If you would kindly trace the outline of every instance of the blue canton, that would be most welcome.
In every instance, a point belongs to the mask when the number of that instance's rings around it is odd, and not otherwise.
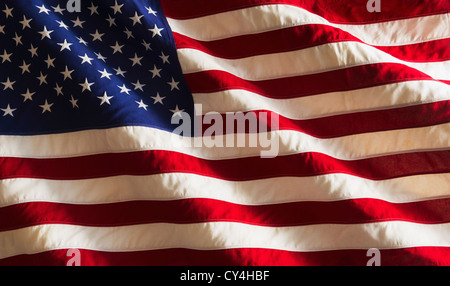
[[[159,1],[141,0],[82,0],[80,12],[69,12],[66,1],[42,0],[7,0],[0,3],[0,135],[24,135],[45,134],[125,126],[146,126],[171,131],[177,127],[171,123],[171,118],[182,110],[192,116],[194,108],[192,96],[184,80],[177,56],[173,35],[163,14]]]

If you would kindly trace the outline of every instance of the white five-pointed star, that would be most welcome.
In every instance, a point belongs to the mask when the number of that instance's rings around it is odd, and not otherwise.
[[[112,18],[111,15],[107,15],[109,16],[108,19],[106,19],[109,23],[110,27],[114,26],[112,25],[117,26],[116,22],[115,24],[115,18]]]
[[[154,99],[154,104],[158,103],[163,104],[162,100],[166,97],[161,97],[158,92],[157,95],[154,97],[150,97]]]
[[[8,103],[8,107],[7,105],[6,109],[0,109],[4,112],[3,116],[10,115],[12,117],[14,117],[13,112],[18,109],[12,109]]]
[[[78,103],[77,105],[78,99],[74,99],[72,95],[71,96],[71,100],[69,100],[71,103],[73,108],[79,108]]]
[[[21,94],[24,98],[24,102],[28,100],[32,101],[32,96],[36,93],[34,92],[30,92],[28,88],[27,87],[27,92],[23,94]]]
[[[93,41],[97,41],[96,40],[102,41],[102,36],[105,34],[103,33],[100,34],[96,28],[96,32],[92,34],[89,34],[93,37]]]
[[[12,53],[8,54],[6,50],[5,49],[3,55],[0,55],[0,56],[2,59],[2,63],[4,63],[6,61],[11,62],[10,56],[11,58]]]
[[[46,62],[48,67],[47,66],[48,70],[50,67],[55,67],[54,62],[56,58],[51,58],[49,54],[47,60],[43,61]]]
[[[114,10],[114,14],[116,14],[118,11],[118,13],[122,13],[121,10],[121,9],[124,4],[118,5],[117,0],[115,1],[115,5],[110,7]]]
[[[39,79],[40,83],[39,85],[41,86],[43,83],[47,84],[46,77],[47,79],[47,75],[43,75],[42,72],[40,72],[40,76],[36,78]]]
[[[143,87],[147,85],[145,84],[141,84],[139,80],[135,83],[131,83],[133,84],[135,88],[133,89],[135,90],[140,89],[138,90],[144,91],[143,88]]]
[[[29,19],[28,20],[24,14],[23,19],[23,20],[18,23],[21,23],[23,25],[22,29],[25,30],[25,28],[31,28],[30,23],[32,20],[31,18]]]
[[[89,44],[83,39],[81,38],[83,37],[77,37],[77,39],[79,42],[80,43],[85,45],[86,46]]]
[[[132,38],[134,39],[134,37],[132,33],[132,31],[128,30],[127,26],[124,32],[127,36],[127,39]]]
[[[52,30],[48,31],[46,27],[47,26],[44,26],[44,30],[40,32],[37,32],[42,35],[41,41],[42,40],[45,38],[47,38],[51,39],[51,38],[50,34],[54,31]]]
[[[152,78],[155,78],[155,76],[161,77],[160,73],[161,69],[157,69],[156,65],[154,65],[154,69],[153,70],[149,70],[153,75],[152,74]]]
[[[47,100],[46,99],[44,105],[38,105],[42,108],[43,108],[42,114],[46,112],[46,111],[51,112],[51,108],[53,105],[53,103],[49,104]]]
[[[97,12],[98,6],[95,6],[91,1],[91,7],[86,8],[89,9],[91,12],[91,16],[94,14],[100,15],[99,14],[98,10]]]
[[[31,64],[26,64],[25,60],[23,60],[23,64],[20,66],[18,67],[22,69],[22,74],[24,74],[26,72],[30,73],[30,72],[29,68]]]
[[[5,3],[5,8],[6,6],[5,10],[2,11],[6,14],[6,18],[10,17],[9,16],[13,17],[12,12],[12,10],[15,8],[9,8]]]
[[[78,16],[76,20],[72,20],[72,21],[74,24],[73,28],[74,27],[80,26],[78,27],[83,28],[83,23],[85,23],[85,21],[81,21]]]
[[[91,65],[92,65],[91,60],[92,62],[93,58],[88,57],[86,53],[85,54],[84,56],[79,56],[82,60],[81,64],[85,64],[83,63],[87,62]]]
[[[39,13],[46,13],[48,16],[50,11],[51,10],[47,9],[44,5],[40,6],[35,6],[39,9],[40,9]]]
[[[138,103],[139,107],[138,105],[138,108],[142,108],[146,110],[147,110],[148,105],[144,104],[143,99],[142,101],[142,98],[140,102],[136,101],[134,102]]]
[[[122,54],[123,53],[121,49],[125,46],[123,45],[119,45],[117,41],[116,42],[114,46],[109,46],[113,49],[113,53],[114,55],[117,51],[118,52]]]
[[[37,51],[38,47],[34,48],[36,47],[32,47],[34,46],[31,44],[31,48],[27,50],[30,51],[32,59],[35,55],[36,57],[38,56]]]
[[[59,13],[59,14],[63,15],[63,11],[64,13],[65,9],[61,8],[59,4],[55,7],[51,6],[51,8],[53,8],[55,13]]]
[[[136,64],[140,66],[142,65],[140,61],[144,58],[142,57],[138,57],[136,52],[133,58],[128,58],[133,62],[132,66],[135,66]]]
[[[123,75],[127,72],[126,71],[122,71],[120,67],[117,68],[119,69],[113,69],[116,71],[116,75],[122,75],[120,76],[125,77],[125,75]]]
[[[61,21],[56,20],[56,21],[59,25],[59,27],[64,28],[66,30],[68,30],[68,26],[61,20]]]
[[[184,112],[184,109],[182,109],[180,110],[177,104],[176,107],[174,110],[169,110],[172,112],[173,112],[172,118],[173,117],[177,116],[182,117],[181,113]]]
[[[105,57],[100,53],[95,53],[97,57],[97,59],[102,60],[103,62],[107,62],[106,61],[107,58]]]
[[[158,56],[163,60],[163,64],[166,63],[170,64],[170,63],[168,59],[170,56],[171,55],[167,55],[167,56],[162,52],[161,51],[161,56]]]
[[[104,105],[102,104],[107,103],[109,105],[111,104],[109,100],[113,98],[113,96],[107,96],[107,95],[106,91],[105,91],[103,96],[99,97],[96,98],[99,98],[101,101],[100,105]]]
[[[144,7],[147,9],[148,13],[149,14],[153,14],[155,17],[157,12],[155,11],[151,8],[151,7]]]
[[[144,16],[142,15],[138,15],[138,14],[136,11],[133,17],[128,17],[133,21],[133,25],[134,27],[136,23],[142,24],[140,19]]]
[[[57,84],[59,83],[56,83],[56,87],[54,89],[56,90],[57,94],[58,97],[60,94],[63,95],[62,88],[64,87],[61,87]]]
[[[105,68],[104,69],[103,71],[98,70],[99,73],[101,73],[101,78],[107,77],[105,78],[112,79],[109,77],[113,74],[107,72]]]
[[[62,75],[63,73],[64,79],[65,81],[67,78],[72,79],[71,74],[71,73],[75,71],[73,70],[68,70],[67,64],[65,67],[65,71],[61,72]]]
[[[16,32],[15,34],[15,37],[12,39],[16,42],[16,46],[20,45],[18,44],[22,45],[22,40],[21,42],[22,36],[18,36]]]
[[[129,95],[129,91],[132,91],[126,87],[124,83],[123,86],[116,86],[119,87],[121,89],[120,93],[125,93]]]
[[[167,83],[171,86],[171,92],[174,88],[175,89],[179,90],[178,84],[180,83],[178,82],[176,82],[172,76],[172,81]]]
[[[68,43],[66,39],[65,38],[63,43],[59,43],[57,44],[61,46],[61,50],[59,51],[62,51],[66,49],[70,51],[71,51],[70,47],[72,44],[73,43]]]
[[[0,82],[4,85],[4,89],[2,90],[5,90],[9,88],[9,89],[14,90],[13,86],[15,82],[16,81],[10,81],[9,77],[8,77],[6,82]]]
[[[90,87],[95,83],[89,83],[87,78],[85,78],[85,82],[83,83],[78,84],[81,86],[82,86],[82,92],[84,92],[86,90],[91,91],[91,88]]]
[[[163,28],[158,28],[156,24],[155,24],[153,29],[149,29],[149,31],[153,32],[152,38],[156,36],[157,35],[161,37],[162,37],[161,33],[160,32],[165,29]]]
[[[12,39],[16,42],[16,46],[20,45],[18,44],[22,45],[22,40],[21,42],[22,36],[18,36],[16,32],[15,34],[15,37]]]
[[[5,26],[6,25],[0,25],[0,33],[5,34],[6,34],[4,30]]]
[[[146,51],[152,50],[150,46],[152,44],[145,42],[147,41],[143,40],[142,45],[145,47]]]

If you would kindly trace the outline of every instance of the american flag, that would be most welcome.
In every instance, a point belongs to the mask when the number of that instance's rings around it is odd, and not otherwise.
[[[35,0],[1,0],[0,11],[0,265],[117,265],[367,265],[377,255],[379,265],[450,265],[450,2],[446,0],[409,1],[269,0],[85,0],[73,11],[77,1]],[[249,137],[264,134],[277,139],[277,155],[266,159],[260,155],[263,147],[184,144],[197,139],[234,140],[243,133]],[[253,116],[269,130],[230,129],[225,116],[238,113]],[[201,127],[200,132],[177,134],[174,119],[188,122],[184,116],[194,119],[188,126]],[[216,121],[203,120],[213,112]]]

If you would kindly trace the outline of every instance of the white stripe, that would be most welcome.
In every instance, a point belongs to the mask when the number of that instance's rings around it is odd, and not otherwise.
[[[184,74],[186,74],[209,70],[219,70],[228,72],[240,78],[247,80],[264,80],[320,73],[345,68],[363,65],[382,63],[396,63],[403,64],[426,74],[435,79],[446,80],[450,80],[450,61],[435,62],[427,63],[413,63],[400,60],[385,52],[358,42],[336,42],[304,49],[286,52],[260,55],[237,59],[225,59],[213,56],[196,49],[184,48],[177,50],[179,59]]]
[[[193,94],[195,104],[201,104],[203,114],[210,112],[217,112],[221,113],[258,110],[268,110],[276,112],[281,115],[293,119],[309,119],[349,113],[400,107],[441,101],[450,100],[450,86],[441,82],[431,81],[408,81],[391,84],[347,91],[332,92],[310,96],[286,99],[276,99],[270,98],[248,91],[235,89],[209,93],[199,93]]]
[[[448,26],[450,14],[443,14],[370,24],[357,25],[353,24],[334,24],[319,16],[301,8],[281,4],[275,5],[259,6],[216,14],[192,19],[182,20],[168,19],[169,24],[174,31],[198,40],[207,41],[222,39],[235,36],[274,30],[287,27],[311,24],[323,24],[338,28],[347,32],[369,44],[382,46],[403,45],[450,37]]]
[[[111,227],[90,227],[56,224],[35,226],[0,233],[0,259],[20,254],[29,254],[58,249],[87,249],[103,251],[115,251],[119,252],[176,248],[183,248],[205,250],[239,248],[264,248],[291,251],[314,251],[344,249],[364,249],[375,248],[384,249],[427,246],[450,246],[450,224],[419,224],[397,221],[351,225],[328,224],[291,227],[265,227],[229,222],[216,222],[192,224],[172,224],[164,223]]]
[[[145,200],[172,200],[196,198],[205,198],[219,200],[242,205],[259,205],[306,201],[335,201],[348,199],[369,198],[378,199],[394,203],[402,203],[450,197],[450,174],[435,174],[411,176],[379,181],[375,181],[344,174],[332,174],[307,177],[281,177],[244,181],[231,181],[202,176],[194,174],[176,173],[142,176],[119,176],[103,178],[76,180],[51,180],[22,178],[18,179],[7,179],[0,181],[0,207],[29,202],[47,202],[77,204],[98,204]]]
[[[252,134],[229,134],[216,136],[215,142],[222,142],[223,146],[206,147],[206,143],[211,142],[211,137],[196,142],[192,139],[156,129],[145,127],[121,127],[103,130],[92,130],[59,134],[30,136],[26,138],[22,136],[0,136],[0,156],[7,157],[47,158],[64,157],[103,153],[127,152],[145,150],[166,150],[179,152],[202,158],[217,160],[227,158],[237,158],[249,156],[260,156],[262,151],[266,151],[270,149],[277,151],[276,155],[283,155],[307,152],[319,152],[339,159],[350,160],[366,158],[384,155],[410,152],[448,149],[450,141],[450,123],[435,126],[378,132],[360,134],[328,139],[320,139],[296,131],[284,130],[266,133]],[[245,145],[241,147],[236,144],[226,146],[227,142],[235,142],[239,136],[243,136]],[[255,147],[249,146],[251,136],[257,143]],[[264,147],[260,140],[267,140],[268,147]]]

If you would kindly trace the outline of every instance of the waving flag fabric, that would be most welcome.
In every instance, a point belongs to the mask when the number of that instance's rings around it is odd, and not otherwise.
[[[379,12],[374,10],[378,1],[224,0],[102,0],[82,1],[77,11],[75,1],[36,0],[2,0],[0,4],[0,265],[65,265],[76,259],[82,265],[367,265],[373,250],[378,250],[380,265],[450,265],[450,3],[445,0],[412,1],[381,1]],[[262,136],[271,137],[276,153],[268,157],[260,156],[269,146],[249,146],[250,138]],[[227,115],[244,115],[249,126],[230,126]],[[245,146],[229,145],[242,135],[246,138]],[[178,132],[181,123],[193,128],[192,132]],[[250,127],[252,117],[257,121],[257,131]]]

